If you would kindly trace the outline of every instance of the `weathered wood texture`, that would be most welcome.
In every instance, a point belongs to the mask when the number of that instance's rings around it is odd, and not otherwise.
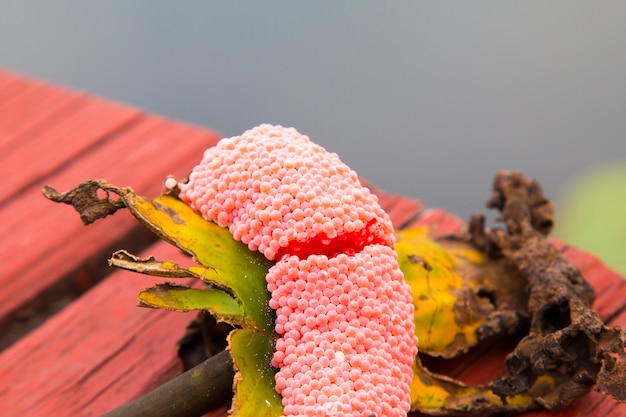
[[[3,266],[0,270],[0,347],[7,347],[0,354],[0,415],[97,416],[142,395],[181,372],[175,354],[175,344],[193,315],[136,308],[136,293],[160,280],[108,268],[105,261],[114,249],[127,248],[163,259],[177,259],[184,263],[182,253],[142,231],[125,211],[85,228],[71,208],[51,204],[40,195],[40,187],[47,183],[62,191],[90,178],[103,178],[118,185],[130,185],[143,195],[158,195],[164,178],[169,172],[182,178],[198,162],[203,150],[217,141],[217,133],[149,114],[127,106],[67,90],[0,70],[0,260]],[[597,258],[555,242],[600,293],[595,308],[610,323],[626,326],[626,286],[622,278],[605,267]],[[447,234],[464,226],[462,221],[440,210],[424,210],[418,201],[376,191],[396,226],[419,223],[431,225],[438,234]],[[502,359],[511,347],[505,345],[470,352],[463,360],[452,361],[445,366],[448,373],[469,383],[485,381],[502,371]],[[540,416],[626,416],[626,407],[593,392],[566,410],[529,414]],[[214,417],[226,415],[226,406],[209,414]]]
[[[69,293],[76,295],[94,283],[106,264],[106,257],[97,256],[125,240],[133,246],[145,246],[155,239],[142,230],[130,215],[122,212],[105,222],[85,229],[70,210],[61,210],[41,197],[41,187],[46,183],[63,191],[89,178],[104,178],[116,184],[131,185],[142,195],[158,195],[162,182],[168,173],[185,176],[205,149],[220,139],[216,133],[181,123],[173,123],[161,117],[147,114],[133,108],[14,76],[0,86],[0,231],[0,255],[3,267],[0,273],[0,347],[7,345],[22,325],[37,320],[38,311],[44,308],[54,308]],[[10,76],[0,72],[0,80]]]

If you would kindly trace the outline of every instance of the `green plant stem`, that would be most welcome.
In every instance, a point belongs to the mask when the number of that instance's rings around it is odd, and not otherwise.
[[[103,417],[137,417],[141,416],[162,417],[198,417],[219,406],[224,404],[232,398],[232,384],[234,376],[233,361],[228,351],[222,351],[193,368],[143,396],[103,415]]]

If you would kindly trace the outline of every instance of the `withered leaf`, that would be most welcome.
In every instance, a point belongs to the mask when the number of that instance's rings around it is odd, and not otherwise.
[[[126,205],[123,199],[111,199],[111,192],[122,197],[133,190],[129,188],[121,188],[112,186],[103,180],[92,179],[84,182],[73,189],[63,193],[59,193],[53,188],[47,185],[43,187],[42,192],[45,197],[53,201],[72,205],[79,214],[83,224],[88,225],[99,219],[115,213],[119,209],[124,208]],[[105,196],[102,198],[97,194],[104,191]]]
[[[503,262],[489,259],[468,242],[452,237],[435,239],[429,235],[429,228],[418,227],[396,231],[396,249],[400,266],[407,282],[411,286],[415,309],[415,321],[420,353],[447,358],[456,357],[478,343],[499,334],[509,334],[517,332],[526,325],[525,314],[527,299],[524,288],[516,273]]]
[[[109,265],[143,274],[161,277],[172,278],[188,278],[186,277],[201,278],[206,272],[208,268],[198,267],[182,268],[177,263],[170,261],[158,261],[152,256],[145,258],[139,258],[125,250],[118,250],[113,254],[109,260]]]
[[[493,196],[487,205],[500,210],[507,229],[484,230],[484,216],[473,217],[471,228],[473,240],[497,257],[502,256],[516,269],[527,284],[529,293],[528,310],[531,315],[530,330],[506,360],[508,374],[495,380],[492,388],[505,402],[512,396],[531,391],[542,378],[551,376],[557,383],[547,395],[537,398],[546,408],[554,408],[567,405],[586,393],[594,386],[621,401],[626,401],[624,357],[625,334],[623,329],[607,327],[590,307],[596,294],[580,274],[545,237],[552,227],[552,205],[544,196],[539,183],[517,172],[502,171],[495,177]],[[621,361],[617,366],[615,357],[620,357]]]

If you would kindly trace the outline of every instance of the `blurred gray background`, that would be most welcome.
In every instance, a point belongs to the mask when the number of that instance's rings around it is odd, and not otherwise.
[[[293,126],[344,159],[351,167],[382,189],[421,199],[427,206],[445,208],[465,218],[484,207],[493,174],[500,169],[521,169],[540,180],[549,194],[556,197],[567,182],[594,166],[626,160],[626,1],[433,2],[325,1],[235,1],[231,2],[142,0],[72,1],[0,0],[0,65],[5,68],[135,105],[167,116],[210,127],[230,137],[263,122]]]

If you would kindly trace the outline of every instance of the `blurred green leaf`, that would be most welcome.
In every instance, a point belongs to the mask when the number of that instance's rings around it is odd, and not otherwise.
[[[564,192],[557,206],[557,223],[554,236],[568,243],[597,255],[609,266],[622,274],[626,274],[626,163],[603,166],[591,171],[571,182]]]

